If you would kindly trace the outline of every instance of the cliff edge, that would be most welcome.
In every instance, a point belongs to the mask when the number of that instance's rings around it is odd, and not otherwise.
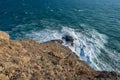
[[[79,60],[78,58],[69,48],[62,45],[62,41],[60,40],[49,41],[44,43],[40,43],[36,41],[32,40],[11,40],[10,41],[9,36],[7,33],[0,31],[0,80],[120,80],[120,76],[118,73],[114,72],[100,71],[96,71],[94,70],[88,65],[83,61]]]

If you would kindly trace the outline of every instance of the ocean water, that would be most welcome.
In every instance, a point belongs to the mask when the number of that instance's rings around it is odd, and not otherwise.
[[[120,0],[0,0],[0,30],[6,31],[6,32],[10,34],[11,38],[16,40],[21,39],[32,39],[37,40],[41,42],[43,42],[56,39],[62,39],[62,36],[66,35],[70,35],[71,36],[75,39],[74,41],[74,45],[72,46],[64,41],[64,45],[69,47],[74,52],[78,55],[80,59],[85,61],[93,68],[97,70],[101,70],[114,71],[120,72]]]

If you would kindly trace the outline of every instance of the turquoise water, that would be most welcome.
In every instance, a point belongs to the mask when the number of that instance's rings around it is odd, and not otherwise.
[[[62,36],[67,34],[72,36],[76,39],[74,42],[74,47],[72,47],[68,44],[64,43],[64,45],[69,46],[80,58],[81,59],[87,62],[89,62],[88,64],[97,70],[106,70],[110,71],[112,70],[120,72],[120,1],[118,0],[0,0],[0,29],[9,33],[11,37],[11,39],[33,39],[38,40],[41,42],[43,42],[54,39],[61,39]],[[81,51],[81,49],[85,50],[84,51],[84,56],[80,55]],[[83,48],[85,45],[84,49]]]

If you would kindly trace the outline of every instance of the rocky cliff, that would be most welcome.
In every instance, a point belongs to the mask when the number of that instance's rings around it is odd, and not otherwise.
[[[88,65],[83,61],[79,60],[77,56],[68,48],[64,46],[61,43],[63,42],[60,40],[56,40],[43,43],[40,43],[36,41],[32,40],[9,40],[9,35],[4,32],[0,31],[0,80],[120,80],[120,76],[119,74],[114,72],[101,71],[96,71],[94,70]]]

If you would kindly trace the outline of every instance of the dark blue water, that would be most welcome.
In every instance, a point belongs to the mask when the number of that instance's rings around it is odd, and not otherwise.
[[[120,72],[120,20],[120,0],[0,0],[0,29],[9,33],[11,37],[11,39],[26,39],[24,38],[30,39],[34,39],[38,40],[42,42],[47,41],[53,39],[61,39],[61,38],[64,34],[68,34],[72,36],[77,39],[74,43],[75,43],[74,47],[72,47],[68,45],[80,58],[81,59],[87,62],[94,68],[98,70],[110,70],[108,71],[114,70]],[[83,53],[81,53],[85,56],[81,56],[80,53],[84,45],[85,47]]]

